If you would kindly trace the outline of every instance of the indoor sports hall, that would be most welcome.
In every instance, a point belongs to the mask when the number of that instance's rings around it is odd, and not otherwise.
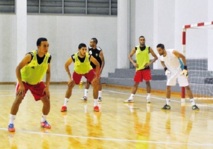
[[[213,0],[97,0],[0,0],[0,145],[0,149],[213,149],[213,144],[213,19]],[[186,85],[178,85],[184,80]],[[178,66],[173,70],[173,65]],[[88,89],[84,87],[90,85]]]

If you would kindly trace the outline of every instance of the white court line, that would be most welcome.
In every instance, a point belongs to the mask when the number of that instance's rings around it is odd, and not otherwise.
[[[160,144],[164,144],[177,145],[181,145],[198,146],[208,146],[213,147],[213,144],[211,143],[193,143],[187,142],[189,143],[179,142],[174,142],[158,141],[152,141],[148,140],[150,141],[140,140],[133,140],[127,139],[115,138],[99,137],[95,137],[81,136],[77,136],[66,134],[50,133],[39,132],[24,130],[20,130],[22,131],[17,131],[19,132],[27,134],[42,135],[52,136],[65,137],[70,138],[87,139],[98,140],[107,141],[122,142],[139,143],[143,143]],[[6,128],[0,128],[0,130],[8,131],[7,130]]]

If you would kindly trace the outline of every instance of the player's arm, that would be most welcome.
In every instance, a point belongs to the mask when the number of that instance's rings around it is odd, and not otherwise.
[[[51,75],[51,70],[50,63],[48,63],[48,68],[46,74],[46,87],[49,88]]]
[[[100,65],[98,61],[92,56],[90,56],[90,60],[94,65],[95,63],[96,69],[96,77],[100,77]]]
[[[21,69],[31,61],[32,57],[33,56],[29,53],[25,55],[25,56],[21,61],[16,68],[16,76],[20,87],[19,88],[17,92],[18,95],[20,95],[24,93],[25,89],[22,81],[21,74]]]
[[[133,55],[135,54],[136,50],[137,49],[133,48],[130,53],[128,57],[130,61],[133,65],[133,66],[137,68],[138,66],[137,65],[132,58]]]
[[[186,63],[186,59],[184,55],[181,53],[175,50],[173,50],[173,53],[176,57],[181,59],[184,65],[183,69],[181,73],[181,75],[183,75],[187,77],[188,75],[187,67]]]
[[[151,55],[155,58],[148,64],[144,66],[147,67],[153,64],[158,58],[157,56],[151,47],[149,47],[149,53],[151,53]]]
[[[165,61],[161,61],[161,65],[163,66],[165,73],[166,76],[170,75],[171,73],[167,68],[164,62]]]
[[[71,80],[71,75],[69,67],[73,61],[72,57],[70,57],[65,63],[65,69],[67,73],[70,80]]]
[[[102,51],[101,49],[100,56],[102,63],[100,70],[100,74],[101,74],[105,65],[105,60],[103,52],[103,49]]]
[[[181,59],[184,65],[185,67],[186,65],[186,60],[185,56],[181,53],[175,50],[173,50],[173,53],[176,57]]]

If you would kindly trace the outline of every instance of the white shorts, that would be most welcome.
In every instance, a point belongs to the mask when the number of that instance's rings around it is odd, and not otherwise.
[[[176,72],[178,73],[171,73],[171,74],[167,76],[167,86],[175,86],[178,81],[179,86],[181,87],[185,87],[189,85],[188,78],[185,76],[180,74],[180,72]]]

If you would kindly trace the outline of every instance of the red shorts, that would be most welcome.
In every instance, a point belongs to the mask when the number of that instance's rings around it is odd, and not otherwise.
[[[88,73],[84,74],[79,74],[75,72],[74,72],[72,76],[75,83],[75,84],[79,84],[81,80],[82,76],[84,76],[87,80],[87,81],[91,83],[92,81],[95,77],[95,72],[92,68]]]
[[[138,83],[144,81],[142,80],[149,81],[151,80],[151,70],[149,69],[142,69],[144,70],[140,70],[136,71],[134,78],[134,81]]]
[[[33,96],[36,101],[40,100],[41,98],[45,96],[44,92],[43,92],[46,86],[45,86],[44,82],[41,82],[35,85],[31,85],[27,83],[23,82],[25,89],[25,93],[23,97],[24,97],[27,91],[30,90]],[[18,84],[17,84],[16,88],[16,92],[18,90],[20,85]]]

